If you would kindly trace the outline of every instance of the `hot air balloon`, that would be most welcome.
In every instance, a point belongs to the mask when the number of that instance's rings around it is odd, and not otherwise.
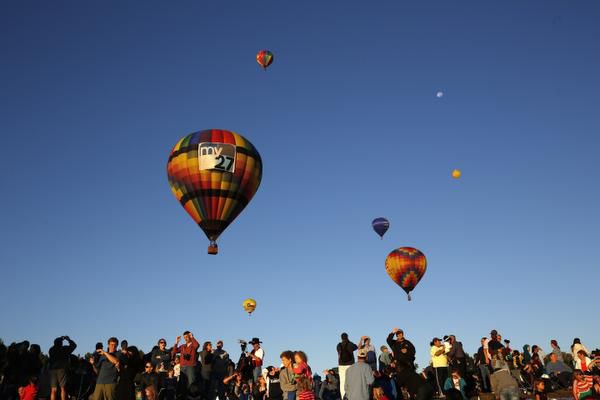
[[[168,180],[173,194],[192,218],[204,232],[210,241],[208,254],[218,254],[218,249],[216,240],[241,212],[252,199],[259,187],[262,175],[262,160],[256,149],[249,141],[239,134],[224,130],[212,129],[192,133],[179,140],[172,150],[167,163]]]
[[[259,65],[265,70],[272,64],[273,60],[273,54],[271,51],[267,50],[261,50],[256,54],[256,59]]]
[[[256,304],[257,305],[255,300],[251,298],[247,298],[249,299],[244,300],[243,305],[244,310],[250,315],[253,313],[256,308]]]
[[[425,255],[417,249],[409,247],[402,247],[392,251],[387,257],[385,263],[386,271],[390,278],[407,293],[409,302],[411,299],[410,292],[415,288],[426,272],[427,262]]]
[[[456,179],[460,178],[462,173],[461,172],[460,170],[456,169],[455,168],[452,172],[452,176],[455,180]]]
[[[372,223],[373,230],[382,238],[386,232],[389,228],[389,222],[386,218],[380,217],[373,220]]]

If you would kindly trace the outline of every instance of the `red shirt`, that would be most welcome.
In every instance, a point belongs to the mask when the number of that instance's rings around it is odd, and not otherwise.
[[[315,400],[315,395],[313,391],[311,390],[307,390],[309,391],[304,391],[299,393],[297,397],[298,397],[298,400]]]
[[[574,390],[576,393],[577,398],[578,398],[580,394],[586,392],[592,388],[593,384],[593,377],[589,375],[584,375],[584,380],[582,381],[577,380],[574,385]]]
[[[174,360],[176,354],[180,353],[180,367],[191,366],[196,366],[197,362],[197,350],[199,347],[199,343],[193,336],[191,342],[189,345],[186,343],[178,347],[174,346],[172,350],[172,356]]]
[[[37,398],[38,389],[36,385],[32,383],[30,383],[30,384],[24,387],[23,388],[20,394],[20,400],[36,400]]]

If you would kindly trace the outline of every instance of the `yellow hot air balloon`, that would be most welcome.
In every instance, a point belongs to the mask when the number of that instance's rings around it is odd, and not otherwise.
[[[455,180],[456,179],[460,178],[462,173],[461,172],[460,170],[456,169],[455,168],[452,172],[452,176]]]
[[[250,315],[253,313],[256,308],[256,304],[257,305],[255,300],[251,298],[247,298],[249,299],[244,300],[243,305],[244,310]]]

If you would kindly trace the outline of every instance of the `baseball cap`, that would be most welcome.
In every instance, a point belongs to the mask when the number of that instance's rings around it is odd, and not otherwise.
[[[367,349],[363,348],[364,349],[359,349],[357,354],[358,356],[358,358],[367,358]]]

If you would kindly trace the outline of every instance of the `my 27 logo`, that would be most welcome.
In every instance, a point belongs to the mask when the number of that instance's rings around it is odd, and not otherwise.
[[[236,149],[235,145],[222,143],[205,142],[199,144],[198,152],[199,164],[199,170],[216,170],[233,173],[235,168]]]

